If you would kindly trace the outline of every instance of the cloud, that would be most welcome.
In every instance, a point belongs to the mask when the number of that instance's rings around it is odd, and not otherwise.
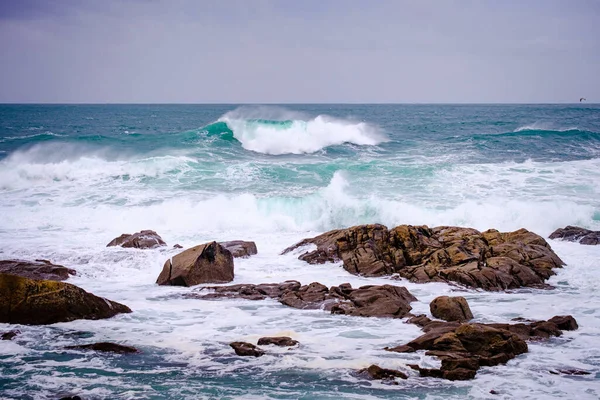
[[[549,102],[572,101],[582,96],[600,98],[600,81],[595,70],[600,59],[600,27],[595,21],[599,13],[598,2],[582,0],[571,4],[563,1],[543,0],[494,2],[469,0],[375,1],[340,0],[291,2],[271,0],[231,0],[215,2],[179,0],[24,1],[17,7],[0,3],[0,49],[6,61],[0,65],[0,102],[229,102],[237,103],[320,102]]]

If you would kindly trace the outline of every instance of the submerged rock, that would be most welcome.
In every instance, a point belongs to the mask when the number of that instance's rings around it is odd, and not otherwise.
[[[0,322],[5,323],[37,325],[71,321],[78,319],[100,319],[109,318],[120,313],[131,313],[130,309],[125,305],[96,296],[72,284],[48,280],[35,280],[11,274],[0,274]]]
[[[285,336],[283,337],[263,337],[258,340],[258,344],[259,346],[264,345],[274,345],[282,347],[289,347],[294,346],[299,344],[299,342],[290,338],[290,337]]]
[[[123,234],[107,244],[107,247],[116,246],[127,248],[149,249],[157,247],[166,246],[166,244],[160,236],[155,231],[149,230],[143,230],[133,234]]]
[[[257,248],[255,242],[251,241],[245,241],[238,240],[234,241],[220,242],[219,244],[231,252],[234,258],[243,257],[248,257],[257,254]]]
[[[284,254],[309,244],[316,245],[318,249],[301,254],[298,258],[312,264],[342,261],[344,269],[353,274],[372,277],[397,274],[414,282],[430,282],[439,281],[459,283],[466,286],[491,290],[513,289],[525,286],[544,287],[544,281],[554,274],[553,268],[560,268],[564,264],[541,236],[523,229],[506,233],[490,230],[483,232],[468,228],[442,226],[433,228],[422,226],[401,225],[390,230],[381,224],[357,226],[328,232],[311,239],[306,239],[284,250]]]
[[[231,342],[230,345],[238,356],[248,356],[259,357],[265,354],[263,350],[254,345],[250,343],[244,342]]]
[[[234,265],[232,253],[217,243],[218,242],[212,242],[193,247],[182,252],[167,260],[164,265],[163,269],[158,278],[156,283],[160,285],[187,286],[192,286],[203,283],[224,283],[232,281],[234,277]]]
[[[19,334],[22,333],[18,330],[10,330],[12,331],[5,332],[0,335],[0,339],[3,340],[11,340]]]
[[[134,347],[105,342],[96,343],[83,345],[66,346],[65,349],[86,350],[91,350],[103,352],[109,352],[113,353],[124,354],[139,353],[139,351]]]
[[[297,281],[288,281],[278,284],[267,284],[255,285],[247,284],[216,287],[208,287],[202,288],[196,293],[185,294],[184,297],[210,300],[221,298],[242,298],[250,300],[260,300],[271,298],[279,300],[282,304],[299,309],[322,309],[335,314],[369,317],[401,318],[407,315],[412,308],[409,303],[417,300],[406,288],[392,285],[369,285],[355,289],[347,283],[329,288],[317,282],[302,286]]]
[[[517,356],[528,351],[526,340],[546,338],[550,336],[559,336],[563,332],[553,320],[558,322],[566,329],[570,329],[578,325],[572,316],[559,316],[546,321],[539,321],[527,324],[481,324],[431,321],[421,317],[410,318],[422,326],[426,333],[404,345],[385,349],[394,352],[405,352],[421,350],[427,350],[426,355],[435,356],[441,359],[441,369],[430,369],[422,368],[416,365],[410,367],[419,371],[421,376],[427,376],[438,377],[451,380],[461,380],[472,379],[480,367],[503,364]]]
[[[377,365],[373,364],[367,368],[359,370],[358,374],[366,377],[373,380],[390,380],[392,381],[396,378],[407,379],[408,377],[406,374],[400,371],[391,369],[386,369],[382,368]]]
[[[560,228],[553,232],[549,237],[551,239],[560,239],[574,242],[578,242],[585,245],[596,245],[600,244],[600,231],[594,231],[578,227],[572,226],[567,226],[564,228]]]
[[[54,264],[47,260],[38,259],[34,261],[18,260],[0,260],[0,273],[4,273],[16,275],[31,279],[62,281],[67,279],[72,275],[76,274],[75,270],[60,265]]]
[[[461,296],[453,297],[445,296],[441,296],[434,299],[430,304],[430,310],[432,315],[436,318],[442,319],[446,321],[459,321],[461,322],[473,319],[473,315],[465,298]]]

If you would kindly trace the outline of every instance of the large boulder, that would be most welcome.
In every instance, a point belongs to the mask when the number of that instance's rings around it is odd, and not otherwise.
[[[4,273],[16,275],[31,279],[62,281],[67,279],[72,275],[76,274],[75,270],[60,265],[54,264],[47,260],[38,259],[34,261],[20,260],[0,260],[0,273]]]
[[[160,236],[155,231],[149,230],[143,230],[133,234],[123,234],[107,244],[107,247],[116,246],[127,248],[149,249],[157,247],[166,246],[166,244]]]
[[[111,353],[124,354],[139,353],[139,350],[134,347],[107,342],[98,342],[100,343],[95,343],[83,345],[78,345],[68,346],[64,349],[81,350],[90,350],[102,352],[107,352]]]
[[[265,354],[263,350],[256,346],[250,343],[244,342],[231,342],[230,345],[238,356],[248,356],[259,357]]]
[[[214,287],[204,287],[193,293],[184,294],[184,297],[208,300],[223,298],[241,298],[251,300],[262,300],[268,298],[278,299],[281,304],[300,309],[321,309],[336,314],[369,317],[401,318],[407,315],[412,308],[409,303],[417,300],[406,288],[392,285],[369,285],[355,289],[347,283],[329,288],[317,282],[305,286],[295,281],[287,281],[279,284],[268,284],[254,285],[248,284]]]
[[[35,280],[11,274],[0,274],[0,322],[4,323],[40,325],[71,321],[78,319],[100,319],[109,318],[120,313],[131,313],[130,309],[125,305],[96,296],[72,284],[48,280]]]
[[[503,233],[493,230],[482,232],[469,228],[440,226],[436,227],[401,225],[390,230],[382,224],[357,226],[328,232],[311,239],[306,239],[284,250],[284,254],[310,244],[317,246],[315,250],[301,254],[298,258],[312,264],[341,261],[344,268],[352,274],[366,276],[398,275],[414,282],[451,281],[471,287],[493,290],[511,289],[526,286],[543,287],[545,280],[554,274],[553,268],[561,268],[564,263],[552,250],[546,241],[538,235],[523,229],[513,232]]]
[[[419,371],[422,376],[431,376],[454,380],[461,380],[472,379],[480,367],[503,364],[517,356],[528,351],[526,340],[534,339],[538,340],[563,334],[559,326],[567,330],[576,329],[577,324],[572,316],[557,316],[547,321],[513,324],[480,324],[432,321],[423,316],[412,317],[408,322],[418,323],[427,333],[404,345],[385,349],[389,351],[403,353],[421,350],[427,350],[426,355],[435,356],[441,359],[441,368],[437,369],[422,368],[417,365],[410,366]]]
[[[377,365],[373,364],[367,368],[359,370],[358,374],[365,377],[370,380],[394,381],[396,377],[397,378],[406,379],[409,377],[404,373],[398,370],[388,369],[382,368]]]
[[[294,340],[289,337],[285,336],[279,337],[263,337],[258,340],[258,346],[267,345],[274,345],[282,347],[289,347],[293,346],[298,345],[298,341]]]
[[[596,245],[600,244],[600,231],[593,231],[591,230],[573,226],[567,226],[564,228],[560,228],[553,232],[549,237],[551,239],[560,239],[575,242],[579,242],[580,244],[591,245]]]
[[[458,321],[463,322],[473,319],[473,315],[465,298],[461,296],[452,297],[446,296],[439,296],[430,303],[430,310],[432,315],[436,318],[442,319],[446,321]]]
[[[257,254],[257,248],[255,242],[251,241],[245,241],[238,240],[234,241],[220,242],[219,244],[231,252],[234,258],[243,257],[248,257]]]
[[[160,285],[187,286],[192,286],[204,283],[224,283],[231,282],[234,277],[234,265],[232,253],[214,241],[209,243],[196,246],[181,252],[165,262],[163,269],[158,278],[156,283]]]

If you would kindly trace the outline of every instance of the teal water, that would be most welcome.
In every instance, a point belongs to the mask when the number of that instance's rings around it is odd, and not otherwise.
[[[369,279],[351,276],[337,266],[308,266],[292,256],[279,256],[281,250],[299,240],[332,229],[364,223],[454,225],[512,230],[524,227],[544,236],[568,224],[600,230],[600,105],[572,105],[297,105],[275,106],[202,105],[0,105],[0,258],[50,259],[78,270],[72,282],[90,291],[131,306],[135,313],[102,321],[77,321],[45,327],[16,327],[23,332],[16,340],[0,344],[0,398],[47,399],[75,393],[87,399],[252,398],[358,398],[489,398],[489,390],[501,391],[503,398],[597,398],[600,373],[599,251],[597,247],[551,241],[552,246],[569,265],[551,281],[556,291],[528,291],[505,294],[481,293],[438,284],[420,285],[400,282],[419,298],[414,311],[427,313],[430,299],[445,292],[466,295],[478,321],[506,322],[515,317],[548,318],[557,314],[574,314],[582,328],[550,343],[532,344],[530,352],[502,367],[483,369],[474,381],[457,383],[415,377],[391,386],[360,380],[352,372],[373,363],[405,370],[407,362],[436,363],[423,355],[394,355],[381,350],[384,346],[406,342],[419,334],[418,328],[396,321],[332,316],[320,311],[291,310],[273,302],[205,302],[178,298],[182,290],[153,285],[165,259],[177,253],[172,250],[131,251],[104,247],[119,234],[153,228],[170,244],[190,246],[212,240],[255,239],[260,255],[236,262],[236,283],[279,282],[288,279],[336,285],[347,281],[355,285],[390,283],[385,278]],[[250,360],[233,357],[227,343],[281,333],[289,334],[303,343],[300,348]],[[109,356],[63,350],[65,346],[93,341],[113,341],[138,347],[143,353],[137,356]],[[582,378],[548,375],[548,368],[583,368],[593,374]],[[0,323],[0,331],[16,328]]]

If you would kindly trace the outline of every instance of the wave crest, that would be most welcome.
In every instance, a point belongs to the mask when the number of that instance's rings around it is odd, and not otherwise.
[[[367,123],[335,118],[327,115],[321,115],[311,118],[298,114],[279,109],[260,108],[260,111],[244,109],[240,110],[235,110],[222,116],[218,121],[204,128],[210,134],[221,134],[226,140],[231,135],[242,144],[243,149],[273,155],[314,153],[327,147],[347,143],[374,146],[388,140],[386,136],[381,133],[378,128]]]

